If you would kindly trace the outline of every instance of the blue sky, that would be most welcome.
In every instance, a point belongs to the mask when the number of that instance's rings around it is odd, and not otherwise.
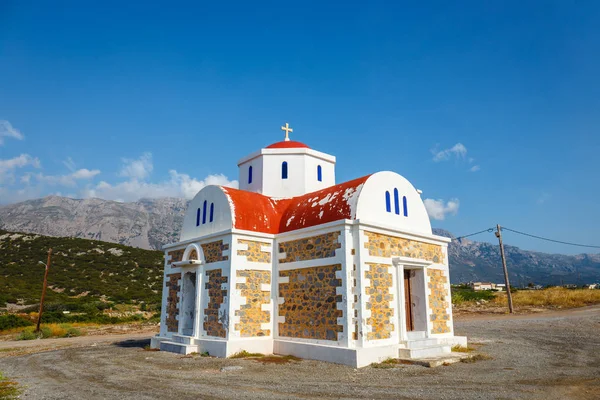
[[[600,244],[596,229],[600,218],[600,132],[600,27],[600,2],[588,1],[422,2],[418,5],[401,2],[230,2],[219,4],[200,2],[155,2],[1,1],[0,6],[0,146],[0,204],[57,193],[77,197],[95,196],[128,201],[143,196],[188,196],[207,183],[226,183],[237,179],[237,159],[284,137],[279,128],[286,120],[295,129],[292,138],[338,157],[338,183],[379,170],[393,170],[405,176],[423,191],[429,203],[433,224],[461,236],[499,223],[515,229],[569,241]],[[576,253],[584,250],[532,240],[505,232],[506,243],[540,251]],[[474,239],[494,240],[492,233]]]

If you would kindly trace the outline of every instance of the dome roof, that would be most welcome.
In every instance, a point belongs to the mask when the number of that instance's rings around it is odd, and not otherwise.
[[[289,140],[287,141],[282,141],[274,143],[266,147],[266,148],[271,149],[294,148],[309,148],[310,150],[310,147],[303,143],[296,141]]]
[[[234,214],[233,219],[233,228],[268,233],[281,233],[318,225],[342,219],[355,219],[357,195],[362,186],[371,175],[329,187],[319,191],[296,197],[276,200],[261,194],[227,187],[220,187],[229,199]]]

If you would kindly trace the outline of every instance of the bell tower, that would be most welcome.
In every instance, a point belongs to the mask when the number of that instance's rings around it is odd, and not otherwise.
[[[289,135],[293,130],[287,122],[281,129],[285,132],[285,138],[243,158],[238,162],[239,172],[239,189],[260,193],[273,198],[284,198],[297,196],[323,189],[327,187],[335,185],[335,166],[336,158],[331,155],[314,150],[305,144],[297,141],[290,140]]]

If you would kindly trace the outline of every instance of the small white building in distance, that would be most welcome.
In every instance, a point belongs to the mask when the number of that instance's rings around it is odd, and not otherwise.
[[[338,184],[335,180],[335,157],[312,149],[302,143],[289,140],[290,129],[287,123],[282,129],[286,132],[285,140],[266,147],[238,161],[240,189],[209,185],[199,191],[190,204],[184,218],[180,241],[165,246],[165,270],[160,333],[151,340],[153,348],[185,354],[198,351],[223,358],[242,351],[291,355],[360,367],[389,358],[420,358],[450,352],[452,344],[466,345],[466,338],[454,336],[450,290],[447,247],[449,239],[432,234],[429,218],[419,192],[406,178],[394,172],[383,171]]]

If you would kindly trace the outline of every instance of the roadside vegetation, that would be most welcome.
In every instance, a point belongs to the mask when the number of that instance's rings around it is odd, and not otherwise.
[[[594,289],[584,289],[578,288],[574,289],[561,287],[551,287],[539,290],[534,290],[512,289],[513,306],[518,310],[576,308],[591,305],[600,304],[600,290]],[[506,296],[506,292],[485,291],[475,291],[463,285],[452,287],[452,303],[455,309],[459,311],[482,311],[505,308],[507,303]]]
[[[0,400],[10,400],[17,399],[21,393],[21,391],[17,383],[6,378],[0,370]]]

